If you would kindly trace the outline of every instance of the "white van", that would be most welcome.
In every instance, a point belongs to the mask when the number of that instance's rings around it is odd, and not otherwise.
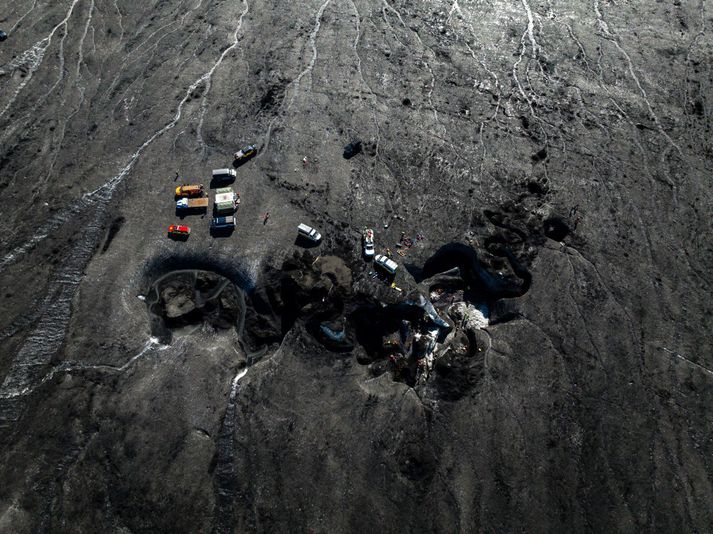
[[[321,239],[321,234],[311,227],[302,223],[298,225],[298,234],[315,243],[318,243]]]
[[[223,169],[216,169],[212,171],[212,176],[213,180],[218,181],[230,181],[235,179],[237,174],[235,169],[229,168],[225,168]]]
[[[376,255],[374,259],[375,264],[386,271],[390,274],[394,275],[398,268],[398,264],[394,261],[387,257],[383,255]]]

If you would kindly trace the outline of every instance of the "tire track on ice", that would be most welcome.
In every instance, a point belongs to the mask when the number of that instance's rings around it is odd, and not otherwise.
[[[42,376],[37,378],[34,384],[27,385],[20,389],[8,390],[0,394],[0,428],[8,427],[21,416],[24,407],[23,398],[31,394],[45,383],[53,379],[57,374],[90,371],[97,371],[119,373],[123,373],[139,359],[155,350],[163,351],[171,347],[170,345],[160,345],[156,338],[151,337],[138,352],[123,364],[119,366],[115,366],[107,364],[87,364],[70,361],[65,361],[54,367]]]
[[[623,55],[626,60],[629,74],[630,74],[643,98],[650,116],[657,128],[660,134],[664,137],[671,147],[675,148],[681,158],[683,159],[683,154],[681,149],[663,128],[658,116],[655,112],[646,91],[641,84],[639,79],[634,69],[633,61],[626,51],[621,45],[616,35],[610,31],[607,23],[603,18],[599,5],[599,0],[594,0],[593,3],[598,25],[606,39],[613,43],[619,52]]]
[[[448,130],[445,125],[441,123],[438,117],[438,112],[433,102],[433,95],[435,87],[436,76],[429,62],[425,59],[427,50],[434,59],[438,56],[431,47],[425,44],[417,31],[407,26],[404,21],[400,12],[387,2],[387,0],[383,0],[384,7],[395,14],[403,28],[412,35],[416,39],[423,50],[421,60],[422,64],[429,72],[431,80],[427,95],[428,105],[434,116],[434,123],[442,128],[443,132],[442,137],[445,138]],[[447,143],[453,148],[452,144],[448,141]]]
[[[21,415],[22,404],[19,399],[31,390],[63,345],[71,311],[71,305],[83,275],[83,270],[93,254],[96,243],[101,235],[104,210],[100,209],[87,227],[78,243],[57,271],[54,278],[50,283],[47,295],[40,307],[44,309],[36,325],[15,356],[8,372],[0,388],[0,426],[17,419]]]
[[[155,54],[162,40],[174,33],[184,26],[187,17],[202,5],[202,0],[199,0],[197,5],[184,13],[179,20],[173,20],[167,23],[155,30],[146,38],[124,55],[118,70],[106,90],[104,90],[101,96],[102,99],[109,97],[118,84],[122,79],[122,75],[129,66],[141,60],[144,65],[143,75],[148,64]],[[139,79],[137,78],[132,81],[123,91],[119,103],[125,99],[125,95]],[[157,35],[172,26],[177,26],[167,32],[161,34],[159,38],[149,46],[144,49],[144,46],[152,40]],[[119,24],[123,19],[121,13],[116,7],[120,17]],[[144,57],[149,53],[151,54],[148,59]],[[141,79],[141,84],[145,83],[145,79]],[[177,7],[182,6],[184,2],[182,1]],[[177,16],[175,12],[171,12],[172,15]],[[114,107],[112,111],[116,109],[118,103]],[[124,31],[122,26],[122,37]]]
[[[236,413],[236,400],[239,389],[238,385],[240,380],[249,372],[247,367],[239,371],[232,380],[229,398],[227,406],[216,444],[217,465],[215,472],[215,506],[216,510],[213,521],[213,532],[219,534],[231,532],[234,525],[233,517],[235,508],[237,475],[235,468],[235,448],[234,437]]]
[[[33,4],[30,9],[21,16],[10,29],[7,33],[12,34],[14,31],[21,23],[35,8],[38,0],[34,0]]]
[[[309,44],[312,50],[312,56],[306,68],[299,74],[294,83],[294,92],[287,108],[289,110],[293,103],[299,91],[300,84],[303,77],[308,74],[310,75],[310,89],[311,87],[311,75],[315,64],[318,57],[318,53],[316,45],[316,40],[321,27],[321,19],[326,9],[332,0],[326,0],[320,7],[315,18],[315,24],[309,38]]]
[[[129,108],[133,103],[135,97],[142,94],[147,78],[146,74],[148,67],[160,48],[161,42],[184,27],[185,21],[188,16],[201,6],[202,0],[196,6],[182,15],[179,21],[175,20],[162,26],[127,54],[123,59],[109,86],[101,95],[101,99],[111,99],[114,95],[114,90],[129,66],[140,61],[143,65],[141,73],[137,76],[124,88],[115,104],[111,109],[111,115],[114,116],[119,105],[123,107],[127,123],[129,122],[128,113]],[[176,26],[172,29],[164,33],[153,43],[137,55],[133,55],[156,35],[171,26]],[[127,93],[133,90],[133,94],[128,101]],[[180,72],[182,68],[177,68],[175,72]],[[185,61],[191,60],[190,55]],[[134,87],[138,82],[139,88]]]
[[[263,142],[263,147],[260,151],[260,155],[266,153],[270,143],[272,131],[275,124],[281,116],[288,112],[293,105],[299,90],[300,84],[302,79],[305,75],[310,74],[310,89],[311,87],[311,74],[317,59],[318,55],[316,44],[317,37],[321,27],[321,19],[326,9],[332,0],[326,0],[320,7],[315,17],[315,24],[310,34],[308,42],[312,50],[312,56],[307,66],[288,86],[292,86],[293,92],[290,100],[283,110],[281,109],[269,124]]]
[[[359,42],[362,36],[361,21],[361,15],[353,0],[348,0],[355,13],[356,19],[356,36],[353,42],[352,46],[354,54],[357,60],[357,70],[361,81],[368,91],[372,101],[372,118],[374,122],[374,126],[376,131],[376,146],[375,151],[377,158],[379,154],[379,146],[381,137],[377,113],[378,98],[369,84],[364,77],[362,69],[362,61],[358,51]]]
[[[64,361],[53,368],[35,383],[21,389],[12,389],[0,393],[0,407],[3,400],[12,399],[28,395],[45,383],[49,381],[58,373],[69,373],[79,371],[96,370],[110,372],[124,372],[137,360],[156,347],[161,351],[168,349],[171,345],[161,345],[156,337],[151,337],[143,346],[139,351],[123,364],[119,366],[104,364],[87,364],[71,361]],[[2,419],[0,416],[0,424],[2,424]]]

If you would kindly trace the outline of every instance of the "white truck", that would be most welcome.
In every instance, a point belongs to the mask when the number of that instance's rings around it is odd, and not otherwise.
[[[240,201],[239,195],[238,195],[229,187],[217,189],[214,204],[214,210],[218,213],[227,213],[232,214],[237,208]]]
[[[230,182],[236,179],[237,174],[235,169],[227,168],[222,169],[216,169],[212,171],[212,178],[213,182]]]
[[[183,198],[179,199],[176,203],[176,209],[180,211],[191,211],[189,210],[203,211],[207,209],[208,205],[208,198],[205,197],[201,198]]]

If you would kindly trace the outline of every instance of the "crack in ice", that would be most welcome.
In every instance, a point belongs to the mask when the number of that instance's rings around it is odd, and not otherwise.
[[[8,388],[0,391],[0,399],[11,399],[28,395],[45,383],[49,381],[58,373],[70,373],[78,371],[96,370],[121,373],[127,370],[137,360],[156,347],[161,351],[168,349],[170,345],[161,345],[156,337],[151,337],[138,352],[123,364],[119,366],[104,364],[85,364],[76,362],[68,361],[63,362],[51,370],[35,384],[25,386],[21,388]]]

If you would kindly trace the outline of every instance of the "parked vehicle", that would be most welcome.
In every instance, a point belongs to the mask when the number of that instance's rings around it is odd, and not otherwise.
[[[229,187],[217,189],[214,204],[214,210],[218,213],[233,213],[237,208],[237,207],[240,202],[239,196]]]
[[[395,274],[398,268],[398,264],[394,261],[384,255],[376,255],[374,259],[374,263],[379,267],[390,274]]]
[[[183,198],[179,199],[176,203],[176,209],[180,211],[183,210],[200,210],[204,211],[208,208],[209,200],[206,196],[201,198]]]
[[[375,255],[374,238],[374,233],[372,229],[365,229],[362,236],[363,242],[363,253],[366,258],[371,258]]]
[[[257,151],[255,145],[247,145],[235,153],[234,156],[235,161],[242,162],[247,160],[256,155]]]
[[[321,234],[311,227],[302,223],[298,225],[298,235],[299,235],[317,244],[322,238]]]
[[[170,225],[168,228],[168,232],[169,236],[176,236],[181,237],[190,235],[190,227],[183,225]]]
[[[216,217],[212,219],[211,226],[211,230],[216,230],[235,229],[235,216],[225,216],[223,217]]]
[[[175,192],[175,197],[199,197],[204,195],[204,188],[203,184],[186,184],[176,187]]]
[[[213,181],[218,182],[227,182],[232,181],[236,178],[237,174],[235,169],[227,168],[222,169],[216,169],[212,171],[212,177]]]

